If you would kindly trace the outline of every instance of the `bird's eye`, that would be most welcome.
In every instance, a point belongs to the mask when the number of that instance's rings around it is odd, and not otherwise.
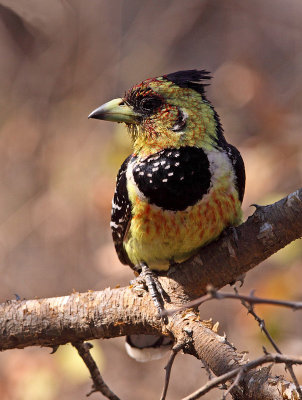
[[[143,98],[140,103],[140,108],[144,113],[148,113],[149,114],[153,112],[161,106],[162,102],[162,100],[158,97],[145,97],[147,98]]]

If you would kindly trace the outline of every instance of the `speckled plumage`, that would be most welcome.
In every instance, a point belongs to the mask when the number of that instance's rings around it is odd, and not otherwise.
[[[155,305],[161,314],[162,308],[157,296],[162,291],[148,267],[156,271],[167,270],[172,263],[183,261],[198,251],[200,247],[213,240],[227,227],[239,224],[241,219],[241,203],[244,195],[245,179],[244,165],[239,151],[225,140],[219,118],[212,105],[205,97],[205,82],[210,79],[209,73],[205,71],[190,70],[182,71],[146,80],[130,89],[123,98],[111,100],[91,113],[89,117],[94,118],[126,123],[133,143],[133,153],[124,161],[117,176],[116,189],[112,204],[111,229],[116,250],[121,263],[129,265],[137,271],[141,270],[147,286]],[[140,362],[161,357],[173,343],[169,338],[133,335],[127,339],[127,353]]]
[[[133,143],[134,152],[123,165],[119,173],[116,191],[113,202],[111,227],[117,252],[121,261],[134,267],[142,261],[146,262],[152,270],[167,270],[171,262],[180,262],[191,256],[199,248],[217,237],[225,227],[239,224],[241,217],[241,202],[243,197],[245,180],[244,165],[238,150],[226,142],[218,117],[212,106],[205,97],[203,79],[210,79],[206,72],[193,70],[180,72],[157,78],[149,79],[133,87],[125,94],[123,101],[140,116],[136,124],[128,124]]]

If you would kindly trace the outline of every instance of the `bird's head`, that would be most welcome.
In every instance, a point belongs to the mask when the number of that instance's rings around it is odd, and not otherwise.
[[[134,86],[126,92],[123,98],[115,99],[106,103],[92,112],[88,118],[93,118],[126,123],[132,138],[134,147],[134,153],[144,157],[157,152],[165,148],[178,148],[183,146],[212,147],[214,142],[221,133],[221,129],[218,117],[210,103],[206,100],[205,93],[206,82],[211,78],[206,70],[181,71],[155,78],[148,79],[139,84]]]

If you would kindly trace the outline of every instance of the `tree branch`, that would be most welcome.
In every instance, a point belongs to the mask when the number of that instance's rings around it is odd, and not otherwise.
[[[176,309],[169,310],[167,313],[169,315],[175,312],[194,307],[202,305],[204,303],[214,299],[219,300],[227,299],[240,300],[241,302],[245,302],[252,306],[252,305],[257,304],[262,304],[278,306],[287,308],[291,308],[293,311],[302,309],[302,302],[296,301],[291,301],[275,299],[262,298],[255,296],[253,291],[250,295],[245,295],[239,294],[236,290],[236,293],[232,293],[220,292],[213,288],[214,287],[209,286],[207,290],[208,290],[208,294],[190,302]]]
[[[247,376],[246,372],[259,366],[268,363],[282,363],[291,365],[294,364],[302,364],[302,357],[284,355],[282,354],[267,354],[247,363],[246,364],[235,369],[209,381],[201,388],[196,391],[188,396],[181,400],[194,400],[198,399],[205,394],[215,387],[221,384],[226,382],[240,374],[242,379],[243,376]],[[279,394],[283,394],[281,390]],[[255,398],[249,396],[248,398]],[[281,397],[282,400],[285,397]]]
[[[168,325],[164,325],[157,317],[157,311],[148,293],[138,290],[138,287],[131,286],[126,288],[112,289],[108,288],[100,292],[74,293],[69,296],[54,298],[22,301],[12,300],[0,305],[0,350],[36,345],[53,347],[70,342],[74,343],[95,338],[109,338],[131,334],[163,334],[173,336],[176,343],[185,342],[184,351],[203,360],[216,375],[221,375],[239,366],[243,358],[227,341],[212,330],[212,326],[201,322],[197,313],[192,310],[177,313],[169,317]],[[272,205],[257,208],[254,214],[243,224],[236,228],[236,236],[231,230],[216,241],[201,249],[197,255],[184,263],[172,266],[166,274],[160,277],[161,284],[170,297],[171,303],[164,304],[167,309],[174,309],[206,293],[208,283],[218,289],[231,282],[289,243],[302,236],[302,188],[287,197]],[[263,381],[254,393],[253,399],[282,399],[275,385]],[[247,399],[244,385],[250,384],[244,379],[240,382],[241,390],[236,395],[236,399]],[[254,383],[258,372],[253,371]]]
[[[100,392],[106,397],[111,400],[120,400],[110,389],[103,380],[99,370],[90,352],[90,350],[93,346],[89,343],[77,342],[72,344],[77,350],[80,356],[83,360],[89,371],[93,382],[93,387],[90,393],[87,394],[87,396],[95,392]]]

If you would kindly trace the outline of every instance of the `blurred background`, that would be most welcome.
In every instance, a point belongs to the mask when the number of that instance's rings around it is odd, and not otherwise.
[[[130,151],[130,143],[125,127],[116,124],[86,119],[89,113],[104,102],[121,95],[131,86],[147,78],[184,69],[209,69],[214,77],[207,93],[221,117],[227,139],[238,147],[245,161],[247,174],[247,188],[243,206],[246,218],[253,210],[251,203],[268,204],[299,188],[302,180],[302,143],[301,136],[302,114],[302,0],[245,0],[164,0],[90,0],[86,2],[78,0],[0,0],[0,295],[0,302],[13,298],[16,294],[25,299],[66,295],[74,291],[100,290],[108,286],[126,285],[133,276],[130,269],[120,264],[115,253],[109,229],[111,202],[118,168]],[[75,351],[69,346],[63,346],[52,356],[49,349],[31,348],[0,353],[0,399],[5,400],[82,400],[90,390],[91,382],[87,371]],[[95,342],[94,353],[107,384],[123,399],[159,399],[164,379],[164,360],[141,365],[126,357],[123,338]],[[241,291],[247,294],[253,288],[259,296],[301,300],[302,258],[301,241],[297,241],[250,272]],[[272,350],[255,322],[238,303],[228,301],[218,304],[214,301],[201,311],[202,318],[220,322],[220,334],[226,333],[240,351],[248,351],[251,358],[261,355],[263,345]],[[258,314],[266,319],[267,326],[283,352],[302,355],[301,313],[269,307],[257,307]],[[207,379],[200,362],[188,356],[179,355],[173,367],[168,399],[177,400],[201,386]],[[207,395],[204,399],[216,399],[222,396],[217,390]],[[91,400],[101,398],[101,394],[91,394]],[[275,368],[273,372],[285,374],[284,370]],[[302,370],[296,369],[301,383]]]

